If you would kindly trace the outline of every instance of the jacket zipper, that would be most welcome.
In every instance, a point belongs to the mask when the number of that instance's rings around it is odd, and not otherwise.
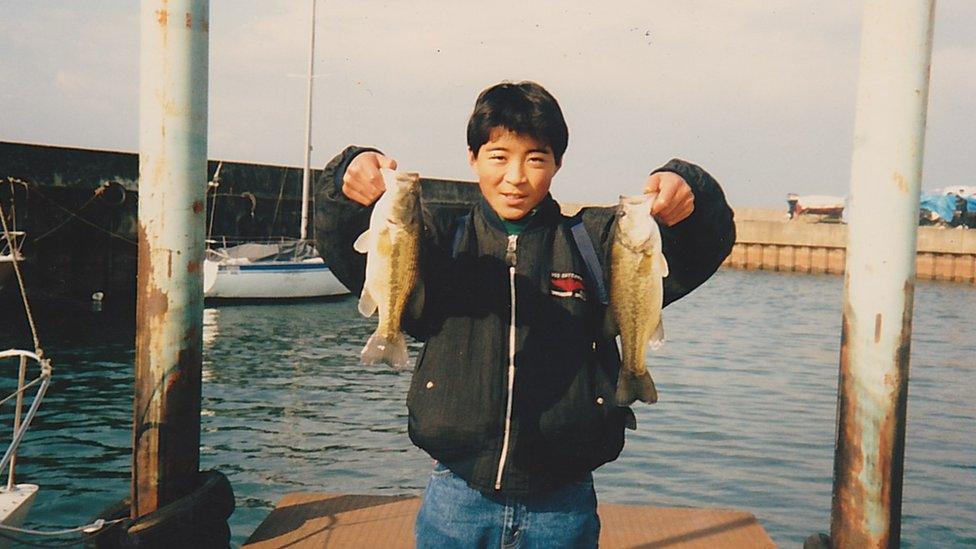
[[[507,384],[507,401],[503,443],[499,460],[494,489],[500,491],[502,484],[501,482],[509,448],[515,370],[516,321],[515,276],[517,235],[509,235],[506,253],[506,261],[509,266],[510,300],[509,356]]]

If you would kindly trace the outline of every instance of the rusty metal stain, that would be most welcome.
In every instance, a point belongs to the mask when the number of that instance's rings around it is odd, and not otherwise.
[[[138,330],[143,327],[149,328],[149,322],[158,318],[165,314],[168,309],[168,298],[166,293],[162,292],[155,283],[153,273],[151,252],[145,227],[141,222],[137,228],[138,250],[137,273],[138,287],[140,291],[138,296],[136,326],[137,324],[137,336],[142,335],[149,336],[149,330]]]
[[[185,27],[188,29],[192,29],[192,15],[190,12],[186,12],[185,15]]]
[[[168,9],[156,10],[157,20],[161,27],[165,27],[168,23]]]
[[[881,478],[891,482],[882,482],[881,501],[887,513],[888,527],[885,532],[890,534],[890,538],[883,539],[884,546],[897,547],[900,543],[900,526],[903,486],[905,437],[907,422],[907,405],[913,305],[914,299],[914,281],[910,278],[903,284],[903,313],[897,348],[895,349],[893,359],[894,368],[888,394],[893,401],[885,403],[888,411],[880,428],[880,438],[881,458],[878,465]]]
[[[146,378],[141,388],[137,386],[137,395],[144,395],[142,399],[137,399],[134,432],[134,446],[138,451],[133,476],[142,496],[138,503],[136,516],[141,516],[186,495],[192,489],[193,477],[199,468],[199,454],[193,450],[199,447],[201,378],[196,374],[202,361],[199,341],[193,341],[196,329],[187,330],[188,347],[178,351],[177,362],[155,379]],[[159,473],[155,477],[148,473],[154,471]],[[166,443],[165,449],[160,446],[164,439]]]
[[[908,193],[909,189],[909,186],[903,174],[896,170],[893,174],[893,180],[899,191],[903,193]]]
[[[133,435],[134,455],[132,516],[141,516],[183,496],[192,488],[193,476],[199,468],[199,456],[194,450],[199,444],[199,403],[201,383],[197,373],[202,362],[200,332],[195,326],[186,329],[176,363],[159,372],[160,364],[153,362],[165,353],[160,331],[170,313],[168,294],[160,289],[154,278],[153,257],[145,225],[138,224],[139,259],[138,266],[139,288],[137,309],[135,409]],[[167,251],[167,270],[172,271],[173,252]],[[167,448],[161,447],[164,440]]]
[[[203,203],[201,200],[197,200],[195,202],[194,200],[192,207],[192,211],[196,214],[200,214],[203,210]]]
[[[209,33],[209,22],[207,19],[203,19],[205,20],[202,20],[201,27],[205,35]]]
[[[860,401],[871,397],[863,388],[864,381],[851,362],[854,318],[850,305],[845,305],[842,329],[840,387],[838,414],[837,448],[835,452],[831,539],[835,547],[897,547],[900,542],[900,526],[907,402],[907,391],[914,285],[910,279],[904,283],[904,305],[901,331],[893,362],[893,370],[883,376],[884,390],[879,392],[880,401]],[[867,458],[865,446],[876,435],[878,443],[876,461]],[[862,476],[879,479],[878,491],[874,492]],[[879,340],[880,320],[876,315],[875,340]],[[873,418],[870,413],[858,414],[857,410],[881,412]],[[880,514],[870,514],[870,507],[880,510]]]
[[[136,326],[136,358],[135,362],[136,376],[134,406],[136,413],[134,418],[133,443],[135,450],[132,478],[133,492],[132,516],[136,517],[157,508],[158,501],[154,489],[158,483],[158,479],[147,473],[156,467],[140,467],[135,465],[153,463],[158,452],[158,436],[151,436],[145,441],[146,434],[156,431],[157,426],[149,420],[149,409],[156,403],[155,390],[151,382],[152,358],[159,353],[154,348],[153,331],[167,314],[169,302],[167,294],[158,287],[155,281],[150,244],[145,225],[138,223],[138,253],[137,270],[138,284]]]
[[[191,260],[187,264],[187,273],[195,273],[200,272],[200,262]]]
[[[882,323],[882,316],[879,312],[875,317],[874,341],[876,344],[880,342]]]
[[[854,314],[849,304],[845,304],[842,325],[840,363],[840,383],[838,399],[838,410],[837,443],[834,462],[834,483],[831,528],[831,539],[836,547],[865,547],[869,546],[863,535],[866,530],[863,523],[850,523],[864,517],[860,511],[867,495],[863,484],[859,478],[864,467],[864,456],[862,448],[862,426],[857,420],[858,396],[855,377],[852,372],[851,362],[852,328],[854,324]]]

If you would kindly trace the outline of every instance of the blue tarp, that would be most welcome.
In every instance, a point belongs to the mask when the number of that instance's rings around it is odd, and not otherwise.
[[[920,207],[928,210],[934,213],[947,222],[952,222],[956,209],[957,195],[946,195],[934,193],[922,193],[920,199]],[[976,205],[976,199],[971,199],[970,204]]]

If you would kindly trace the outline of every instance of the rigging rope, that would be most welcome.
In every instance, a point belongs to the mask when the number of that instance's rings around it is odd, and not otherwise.
[[[0,359],[16,356],[27,357],[39,363],[41,370],[40,378],[41,383],[23,420],[17,431],[13,435],[12,441],[0,461],[0,470],[3,470],[14,457],[16,451],[36,413],[50,383],[52,369],[50,360],[43,358],[37,354],[19,350],[10,349],[5,351],[0,351]]]
[[[83,210],[95,200],[95,199],[99,195],[95,194],[87,201],[73,214],[66,218],[60,223],[39,236],[32,238],[32,242],[36,243],[58,230],[74,218],[81,218],[76,214]]]
[[[26,291],[19,265],[18,250],[14,245],[13,238],[8,229],[5,215],[2,204],[0,204],[0,221],[2,224],[4,234],[11,252],[12,262],[18,283],[22,299],[32,334],[36,355],[43,360],[43,354],[30,306],[27,298]]]
[[[112,520],[98,519],[86,525],[60,530],[47,531],[21,528],[0,524],[0,538],[11,540],[18,544],[39,547],[66,547],[83,544],[89,540],[91,535],[95,534],[105,528],[128,520],[126,517]],[[34,542],[12,535],[13,533],[25,535],[56,537],[62,537],[73,534],[84,534],[80,539],[69,540],[58,542]]]
[[[33,192],[45,200],[66,213],[84,223],[100,231],[105,233],[114,238],[120,239],[133,245],[138,245],[136,241],[132,240],[125,236],[104,228],[82,216],[80,216],[40,192],[36,186],[32,190]],[[87,204],[81,208],[83,208],[88,205]],[[41,236],[48,236],[46,234]]]

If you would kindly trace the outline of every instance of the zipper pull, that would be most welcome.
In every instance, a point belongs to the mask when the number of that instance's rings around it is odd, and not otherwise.
[[[516,267],[516,249],[517,235],[512,235],[508,235],[508,244],[506,252],[506,260],[507,264],[511,267]]]

